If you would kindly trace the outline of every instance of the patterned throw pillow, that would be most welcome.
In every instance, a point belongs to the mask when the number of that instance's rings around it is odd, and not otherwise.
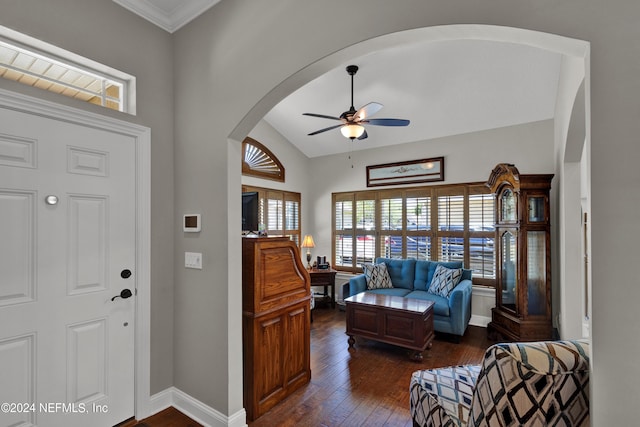
[[[370,263],[363,263],[362,265],[363,271],[365,275],[367,284],[367,289],[371,290],[374,289],[393,288],[390,277],[388,273],[387,267],[385,263],[376,264]]]
[[[429,287],[428,292],[434,294],[439,295],[447,298],[455,286],[461,281],[462,273],[462,269],[453,269],[447,268],[439,264],[436,268],[433,278]]]

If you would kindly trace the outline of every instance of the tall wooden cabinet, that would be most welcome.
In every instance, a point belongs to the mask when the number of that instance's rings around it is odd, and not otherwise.
[[[505,338],[515,341],[530,341],[552,339],[551,273],[549,196],[553,174],[521,175],[513,164],[501,163],[494,168],[486,184],[496,196],[495,219],[496,236],[495,243],[497,264],[496,279],[496,306],[492,310],[492,320],[488,326],[490,335],[500,334]]]
[[[243,334],[244,404],[249,421],[256,419],[294,391],[310,381],[310,280],[295,243],[284,237],[243,237]]]

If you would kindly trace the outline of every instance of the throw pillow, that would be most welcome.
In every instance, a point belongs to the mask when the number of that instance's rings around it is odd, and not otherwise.
[[[365,276],[367,284],[367,289],[371,290],[374,289],[393,288],[390,277],[388,273],[387,267],[385,263],[376,264],[370,263],[363,263],[362,266]]]
[[[435,270],[431,283],[427,292],[445,297],[448,297],[453,289],[461,280],[462,274],[462,268],[454,269],[447,268],[441,265],[438,265]]]

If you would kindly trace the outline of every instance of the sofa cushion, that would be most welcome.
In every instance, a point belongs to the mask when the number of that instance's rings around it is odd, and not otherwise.
[[[377,289],[392,288],[393,286],[390,278],[388,272],[387,267],[385,263],[371,264],[373,263],[363,263],[362,268],[366,278],[367,286],[367,290]]]
[[[437,267],[439,265],[449,268],[463,268],[462,262],[458,261],[447,262],[431,261],[420,260],[416,261],[415,268],[414,289],[427,291],[431,283]],[[467,278],[471,280],[471,271],[467,272],[463,271],[463,279]]]
[[[429,270],[432,269],[432,264],[435,263],[431,261],[419,260],[416,263],[415,268],[414,289],[418,290],[427,291],[429,283]]]
[[[436,269],[438,265],[445,267],[445,268],[454,269],[460,268],[464,267],[462,261],[452,261],[450,262],[433,262],[431,267],[429,271],[428,283],[431,284]]]
[[[406,294],[406,298],[410,298],[433,301],[435,304],[433,308],[434,315],[446,317],[450,317],[449,301],[447,298],[420,290],[417,290]]]
[[[415,273],[415,266],[416,260],[412,259],[376,258],[376,263],[385,263],[393,286],[412,290],[413,289]]]
[[[435,272],[429,287],[428,292],[445,297],[448,297],[455,286],[460,282],[462,275],[462,268],[447,268],[441,264],[436,266]]]

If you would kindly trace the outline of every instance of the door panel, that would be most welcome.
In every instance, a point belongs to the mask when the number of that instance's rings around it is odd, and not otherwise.
[[[134,357],[136,268],[135,259],[135,144],[131,137],[34,115],[0,108],[0,234],[0,360],[0,402],[34,402],[35,410],[9,417],[0,416],[0,427],[16,425],[63,426],[114,425],[134,415]],[[113,298],[126,288],[132,290],[132,298]],[[128,278],[121,277],[120,272],[127,268],[134,273]],[[53,202],[46,196],[56,196]]]
[[[8,241],[14,242],[11,246],[2,244],[0,248],[0,269],[2,273],[0,291],[0,306],[10,305],[28,302],[34,300],[35,258],[34,247],[35,225],[35,192],[13,192],[5,190],[0,190],[0,211],[4,220],[0,220],[0,235]]]
[[[36,377],[34,348],[35,334],[0,340],[0,366],[12,368],[3,373],[3,384],[12,384],[11,387],[0,387],[0,402],[8,402],[21,403],[34,401],[35,391],[34,381]],[[28,411],[21,411],[2,412],[2,425],[14,426],[31,425],[35,423],[35,413]]]
[[[67,327],[67,352],[69,369],[67,373],[67,394],[71,402],[79,402],[103,399],[107,396],[107,344],[107,330],[106,319],[99,319]]]
[[[91,197],[79,195],[69,195],[69,213],[68,228],[69,232],[68,249],[68,295],[74,295],[103,290],[107,288],[106,277],[106,270],[107,236],[106,223],[108,207],[106,197]]]

